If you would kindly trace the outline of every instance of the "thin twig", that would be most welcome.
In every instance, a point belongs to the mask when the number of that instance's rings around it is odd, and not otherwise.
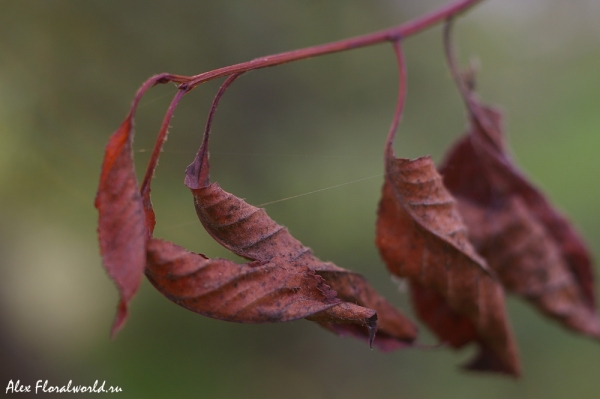
[[[151,155],[140,190],[140,193],[144,207],[146,211],[146,219],[149,235],[152,235],[155,225],[155,219],[150,197],[151,187],[151,183],[158,161],[162,147],[166,139],[170,122],[174,112],[179,102],[186,92],[186,87],[179,89],[172,101],[164,118]]]
[[[399,82],[399,87],[397,104],[394,116],[388,135],[386,143],[385,152],[391,155],[393,154],[393,143],[404,108],[406,96],[406,88],[407,78],[406,65],[403,52],[401,47],[400,40],[393,42],[393,45],[398,64]]]
[[[229,76],[219,89],[213,100],[206,124],[202,143],[193,163],[186,168],[186,173],[185,184],[191,188],[197,188],[209,184],[209,176],[208,143],[213,119],[221,99],[224,93],[229,87],[243,72],[240,72]],[[193,175],[197,177],[196,181],[190,181],[188,177]],[[199,168],[199,169],[190,174],[190,168]]]
[[[395,42],[400,39],[416,34],[465,11],[483,0],[459,0],[418,18],[398,26],[378,32],[321,45],[291,51],[254,59],[250,61],[213,70],[191,77],[189,81],[190,90],[207,81],[220,77],[242,72],[279,65],[318,56],[354,49],[387,42]]]
[[[465,104],[472,121],[480,126],[485,135],[490,142],[495,145],[495,141],[492,137],[498,137],[502,136],[495,123],[491,120],[478,101],[472,88],[465,82],[465,78],[459,67],[456,54],[456,50],[452,38],[452,31],[454,18],[449,17],[444,25],[443,36],[444,50],[448,66],[451,73]]]

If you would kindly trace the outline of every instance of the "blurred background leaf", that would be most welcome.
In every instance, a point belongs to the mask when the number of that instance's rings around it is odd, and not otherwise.
[[[600,344],[568,333],[539,315],[529,306],[509,298],[509,311],[522,354],[524,377],[516,382],[501,377],[463,373],[454,367],[469,357],[471,349],[456,354],[447,350],[408,350],[384,356],[351,339],[339,339],[305,321],[274,325],[241,325],[202,318],[165,300],[146,281],[135,299],[127,326],[112,343],[108,338],[118,294],[101,266],[95,232],[97,215],[93,203],[105,142],[125,116],[135,91],[144,80],[160,71],[190,75],[261,56],[366,33],[404,22],[444,4],[444,0],[304,1],[70,1],[1,0],[0,21],[0,347],[2,355],[1,380],[4,390],[10,379],[33,385],[41,378],[52,384],[92,384],[96,380],[123,387],[122,397],[293,398],[503,398],[600,397],[597,371],[600,366]],[[477,79],[482,98],[505,109],[511,147],[518,163],[576,223],[598,258],[600,237],[600,163],[596,154],[600,144],[600,4],[595,0],[564,2],[556,0],[487,0],[457,22],[457,41],[464,62],[475,55],[482,67]],[[216,116],[211,147],[213,177],[225,189],[255,205],[383,173],[383,145],[395,105],[397,78],[393,53],[387,44],[248,73],[229,89]],[[393,302],[410,314],[407,298],[390,280],[374,246],[374,218],[383,177],[377,177],[267,206],[268,213],[323,259],[362,273]],[[409,74],[408,104],[395,149],[400,157],[431,154],[436,160],[465,127],[464,110],[444,63],[439,26],[405,42]],[[197,150],[208,108],[219,82],[210,82],[188,95],[177,109],[153,187],[158,222],[155,234],[206,255],[234,258],[209,238],[197,222],[190,193],[183,185],[183,172]],[[156,87],[146,95],[138,112],[135,147],[140,174],[175,86]],[[422,342],[436,342],[423,330]]]

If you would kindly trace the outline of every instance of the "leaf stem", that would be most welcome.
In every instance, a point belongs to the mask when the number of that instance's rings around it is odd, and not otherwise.
[[[406,63],[399,39],[398,41],[393,42],[394,49],[398,63],[399,81],[399,88],[397,104],[394,116],[388,135],[386,143],[385,152],[392,156],[393,154],[393,143],[403,111],[406,97],[406,86],[407,80]]]
[[[162,147],[167,137],[169,125],[175,110],[180,100],[187,93],[187,87],[180,87],[173,99],[164,118],[158,135],[155,141],[154,147],[144,176],[140,190],[145,211],[149,236],[152,236],[155,224],[155,218],[150,197],[151,183],[158,161]]]
[[[472,86],[475,84],[466,81],[472,79],[467,79],[465,74],[460,69],[457,59],[455,45],[454,47],[452,37],[454,18],[449,16],[444,25],[443,34],[444,51],[447,63],[452,76],[462,97],[472,121],[480,125],[481,129],[486,132],[486,136],[489,142],[495,145],[495,141],[490,136],[490,132],[493,137],[500,137],[503,135],[498,131],[498,127],[490,119],[477,100]]]
[[[229,87],[243,72],[239,72],[228,77],[219,89],[214,99],[207,119],[202,143],[194,160],[187,168],[186,170],[185,185],[192,189],[196,189],[210,184],[209,173],[208,145],[212,122],[222,96]]]

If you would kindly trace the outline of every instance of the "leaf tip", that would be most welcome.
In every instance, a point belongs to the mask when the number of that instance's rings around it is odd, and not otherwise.
[[[209,168],[209,155],[205,145],[203,144],[194,160],[186,169],[184,183],[189,189],[196,189],[210,185]]]
[[[123,299],[121,299],[117,307],[117,313],[114,320],[110,335],[111,339],[115,339],[117,334],[123,327],[128,317],[128,309],[127,302]]]
[[[502,359],[492,351],[494,350],[484,345],[480,346],[479,352],[474,359],[463,365],[462,368],[469,371],[488,372],[501,373],[518,379],[521,375],[519,362],[516,356],[513,356],[509,359],[506,358]]]
[[[369,346],[372,351],[373,349],[373,344],[377,331],[377,314],[374,315],[374,316],[367,320],[366,326],[368,331],[369,339]]]

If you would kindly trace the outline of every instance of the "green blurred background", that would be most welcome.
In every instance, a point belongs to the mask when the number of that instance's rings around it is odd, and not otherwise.
[[[600,398],[600,344],[565,331],[515,298],[508,298],[508,308],[520,347],[524,376],[519,380],[461,372],[457,366],[473,354],[473,347],[461,351],[412,349],[386,355],[368,349],[364,343],[334,336],[307,321],[270,325],[242,325],[206,319],[170,303],[145,281],[132,304],[130,320],[114,341],[108,339],[118,293],[101,266],[96,236],[97,213],[93,206],[104,146],[124,118],[137,88],[150,76],[162,72],[190,75],[270,54],[367,33],[404,22],[444,4],[443,0],[219,1],[82,1],[0,0],[0,380],[3,395],[10,379],[32,386],[40,378],[54,385],[92,384],[96,379],[124,389],[118,397],[137,398]],[[267,211],[321,258],[365,274],[375,287],[410,315],[407,294],[392,282],[374,246],[375,213],[381,185],[383,143],[396,105],[397,75],[393,52],[388,44],[251,72],[238,80],[226,94],[216,118],[211,146],[212,177],[227,190],[256,205],[369,177],[376,177],[267,206]],[[600,159],[600,3],[596,0],[565,2],[557,0],[488,0],[459,20],[455,30],[463,63],[473,55],[480,61],[479,90],[486,102],[501,105],[506,113],[509,139],[516,161],[580,229],[598,258],[600,237]],[[407,108],[395,147],[399,156],[410,157],[431,154],[436,161],[465,128],[464,110],[443,61],[440,26],[405,41],[409,80]],[[152,189],[158,222],[156,235],[207,255],[234,258],[210,239],[197,222],[189,192],[183,185],[183,172],[198,148],[208,108],[220,81],[205,84],[184,98],[177,111]],[[143,99],[137,116],[136,161],[141,174],[159,124],[176,87],[168,85],[152,89]],[[436,343],[422,328],[421,343]]]

